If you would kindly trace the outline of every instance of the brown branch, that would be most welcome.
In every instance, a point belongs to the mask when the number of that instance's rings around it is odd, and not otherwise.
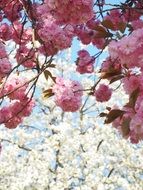
[[[20,145],[7,139],[3,139],[2,137],[1,141],[3,142],[7,142],[11,144],[19,146],[17,147],[26,151],[31,151],[33,150],[29,148],[24,146],[25,145]]]

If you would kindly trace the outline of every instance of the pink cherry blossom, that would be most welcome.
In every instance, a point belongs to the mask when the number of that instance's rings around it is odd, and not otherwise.
[[[9,74],[12,68],[11,64],[8,59],[9,58],[4,58],[0,59],[0,82],[1,80],[1,79],[5,77],[6,76],[8,75],[6,74]]]
[[[22,123],[24,117],[26,117],[30,115],[34,106],[35,106],[35,101],[33,99],[25,98],[25,99],[21,101],[17,101],[13,102],[10,104],[8,105],[10,106],[5,106],[1,109],[0,110],[0,124],[4,124],[5,126],[6,127],[10,129],[16,128],[20,123]]]
[[[132,143],[138,143],[138,141],[143,139],[143,118],[141,117],[137,114],[131,119],[130,126],[130,130],[131,130],[130,134],[130,138]]]
[[[127,78],[122,79],[124,89],[127,94],[130,94],[136,89],[140,86],[140,78],[138,76],[132,75],[129,77],[125,77]]]
[[[93,65],[95,61],[95,58],[91,56],[90,55],[86,50],[80,50],[78,53],[79,58],[78,56],[76,63],[77,66],[76,71],[80,73],[81,74],[88,73],[92,73],[94,70],[94,65]]]
[[[4,44],[1,42],[0,43],[0,58],[3,59],[1,58],[6,58],[7,56],[7,55]]]
[[[62,78],[58,78],[56,79],[56,83],[53,87],[53,92],[55,95],[55,99],[57,106],[61,107],[62,110],[66,112],[74,112],[78,110],[80,108],[82,99],[82,91],[83,89],[80,83],[76,81],[66,80],[65,80]]]
[[[46,7],[47,5],[47,10],[51,11],[53,15],[59,23],[72,24],[79,24],[83,23],[87,21],[91,18],[92,18],[93,14],[93,0],[73,0],[49,0],[51,1],[47,0],[45,2]]]
[[[29,49],[25,46],[23,45],[17,50],[16,57],[17,61],[19,64],[24,66],[28,68],[32,68],[36,65],[35,61],[36,63],[35,57],[35,53],[33,49]]]
[[[94,96],[95,96],[97,101],[101,102],[105,102],[109,100],[111,97],[112,93],[112,89],[108,87],[108,86],[104,84],[100,84],[99,88],[98,89],[94,91]]]
[[[12,100],[16,99],[17,100],[23,100],[26,96],[26,90],[28,86],[27,82],[26,84],[26,80],[25,78],[13,77],[9,77],[4,86],[5,87],[1,89],[1,94],[2,96],[7,94],[8,97]]]

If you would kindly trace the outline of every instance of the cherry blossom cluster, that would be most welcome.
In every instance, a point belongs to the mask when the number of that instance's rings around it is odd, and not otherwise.
[[[24,117],[28,117],[31,113],[35,104],[35,101],[33,100],[28,99],[30,98],[26,98],[21,101],[15,101],[7,106],[5,106],[1,109],[0,110],[0,124],[4,124],[5,126],[6,127],[10,129],[16,128],[18,125],[22,123]]]
[[[76,63],[77,65],[76,71],[80,73],[81,74],[88,73],[92,73],[94,70],[94,65],[93,65],[95,61],[95,58],[89,55],[91,54],[87,53],[89,52],[85,50],[80,50],[78,53],[78,58]]]
[[[28,107],[32,110],[33,104],[28,95],[28,84],[25,79],[21,79],[21,72],[32,70],[36,80],[31,88],[35,94],[36,84],[42,72],[47,80],[52,79],[53,83],[48,92],[53,92],[49,95],[54,95],[57,106],[61,107],[63,111],[72,112],[78,111],[81,108],[83,91],[87,92],[87,96],[95,96],[95,101],[100,102],[107,102],[111,97],[114,92],[110,86],[113,83],[117,81],[122,84],[125,92],[128,96],[128,103],[121,109],[108,108],[108,113],[100,114],[106,116],[105,123],[119,123],[115,125],[121,132],[125,138],[130,138],[131,142],[136,143],[143,139],[142,115],[142,111],[143,90],[142,86],[143,72],[143,57],[142,53],[143,45],[143,27],[142,12],[143,6],[141,1],[126,1],[118,5],[114,5],[106,4],[106,1],[83,0],[45,0],[41,1],[9,0],[4,1],[2,0],[0,4],[1,13],[0,14],[0,75],[0,96],[4,106],[1,110],[1,114],[7,113],[7,119],[2,120],[1,123],[14,123],[13,128],[19,124],[22,120],[30,111],[26,114],[22,112]],[[89,89],[83,89],[82,85],[78,82],[57,77],[52,70],[57,67],[52,62],[60,51],[64,50],[71,47],[72,43],[75,38],[82,44],[92,46],[96,51],[93,57],[87,50],[78,50],[78,56],[75,62],[76,68],[74,69],[84,77],[84,73],[90,75],[98,80]],[[94,64],[107,49],[108,54],[98,70]],[[15,42],[15,48],[12,62],[9,58],[13,52],[5,45],[9,42]],[[17,107],[18,111],[15,111],[16,115],[14,115],[12,110],[15,104],[20,104]],[[18,78],[10,78],[11,72],[17,74]],[[108,80],[108,85],[103,82],[104,78]],[[10,99],[9,106],[6,102],[6,98]],[[26,107],[19,111],[22,105]],[[137,73],[136,69],[140,70]]]
[[[43,45],[40,49],[40,52],[45,53],[49,55],[53,55],[57,53],[60,49],[61,50],[65,49],[71,46],[71,43],[74,36],[75,36],[74,31],[75,24],[81,24],[85,22],[86,22],[93,17],[93,0],[83,1],[69,1],[69,0],[61,2],[61,1],[57,0],[53,1],[46,0],[43,5],[33,5],[33,9],[37,9],[36,10],[35,16],[33,13],[34,18],[36,21],[36,25],[37,35],[38,39],[44,43],[44,48]],[[62,2],[62,6],[61,5]]]
[[[4,124],[6,128],[15,128],[21,123],[22,123],[24,117],[26,117],[30,115],[32,111],[35,104],[35,101],[31,98],[28,97],[26,91],[28,87],[28,84],[25,83],[26,79],[17,77],[9,77],[5,84],[5,86],[0,88],[0,97],[3,97],[7,95],[7,96],[10,100],[12,102],[8,104],[10,105],[4,105],[0,110],[0,124]]]
[[[14,21],[20,18],[21,16],[20,12],[22,9],[22,4],[17,0],[12,0],[14,1],[8,0],[2,0],[0,3],[0,8],[3,10],[4,14],[3,16],[2,14],[2,18],[5,14],[6,18],[7,18],[11,21]]]
[[[52,89],[55,94],[55,99],[57,106],[61,107],[63,111],[68,112],[73,112],[77,111],[80,107],[81,106],[82,100],[81,98],[83,93],[83,89],[79,82],[75,81],[67,80],[62,79],[64,78],[58,78],[56,79],[56,83],[53,87],[53,89]]]
[[[4,44],[1,42],[0,43],[0,83],[2,79],[3,78],[9,74],[12,68],[12,66],[8,58],[5,48]]]
[[[111,71],[118,72],[119,76],[121,72],[122,74],[123,79],[121,79],[125,92],[129,95],[130,99],[129,103],[123,107],[123,115],[115,120],[114,124],[122,132],[125,137],[130,137],[131,141],[131,142],[136,143],[143,138],[142,112],[143,96],[142,97],[143,87],[142,83],[143,79],[142,72],[143,67],[142,64],[142,60],[143,36],[143,29],[139,27],[139,29],[134,30],[131,35],[122,38],[121,40],[117,41],[112,41],[109,45],[110,60],[109,58],[108,58],[103,65],[103,71],[107,71],[107,72]],[[134,73],[133,70],[135,67],[139,68],[141,72],[137,73]],[[116,69],[114,69],[114,65],[112,68],[112,62],[116,65]]]
[[[126,89],[125,90],[130,97],[130,99],[129,103],[124,106],[122,110],[123,110],[123,114],[121,116],[114,120],[113,125],[114,127],[118,128],[125,138],[127,138],[129,137],[132,143],[138,143],[140,139],[141,141],[143,138],[143,130],[142,119],[143,113],[142,111],[143,107],[143,103],[142,88],[143,90],[142,81],[142,77],[132,75],[134,76],[127,77],[122,81],[124,81],[124,85],[122,86]]]
[[[110,100],[112,93],[112,89],[108,87],[108,86],[104,84],[100,84],[99,88],[96,90],[95,89],[94,96],[95,96],[97,101],[102,102],[106,102],[106,101]]]
[[[142,55],[143,39],[142,41],[143,35],[143,29],[141,28],[134,30],[131,35],[123,37],[121,40],[117,41],[112,41],[109,45],[109,52],[111,56],[111,58],[115,60],[118,59],[119,59],[120,63],[121,63],[122,67],[132,68],[136,67],[140,67],[142,71],[142,62],[143,60]]]
[[[21,45],[17,51],[16,55],[17,63],[20,65],[22,65],[27,68],[33,68],[36,64],[36,59],[34,49],[30,49],[25,46],[27,45]]]
[[[60,49],[61,50],[65,49],[71,46],[72,41],[74,34],[74,29],[72,25],[67,25],[63,27],[59,26],[56,22],[52,15],[46,14],[45,18],[44,15],[42,21],[40,16],[38,21],[37,28],[37,32],[40,39],[41,40],[44,42],[46,49],[42,48],[41,47],[41,51],[42,53],[46,52],[49,55],[53,55],[57,53]]]
[[[97,26],[98,27],[100,25],[100,21],[98,20],[94,17],[88,21],[86,25],[81,24],[81,25],[75,27],[75,32],[78,37],[83,44],[87,45],[91,43],[95,46],[97,47],[95,48],[101,49],[105,47],[106,41],[103,37],[98,37],[99,34],[98,31],[95,30]]]
[[[49,12],[54,16],[52,17],[56,18],[57,22],[65,24],[69,23],[70,24],[79,24],[84,23],[93,17],[93,0],[88,0],[84,1],[80,0],[60,0],[45,0],[45,4],[47,8],[48,12]]]

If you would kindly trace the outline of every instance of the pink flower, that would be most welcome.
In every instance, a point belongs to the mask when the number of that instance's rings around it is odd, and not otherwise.
[[[62,110],[66,112],[74,112],[78,110],[80,108],[82,99],[81,98],[83,93],[82,92],[83,89],[82,88],[81,84],[78,82],[77,81],[65,80],[62,78],[58,78],[56,79],[56,83],[53,87],[53,93],[55,93],[55,101],[57,105],[57,106],[61,107]]]
[[[0,59],[0,73],[4,74],[8,74],[11,70],[11,64],[7,58],[2,58],[4,59]]]
[[[83,25],[79,26],[81,27],[76,27],[75,30],[76,35],[77,35],[82,43],[86,45],[91,43],[92,39],[94,35],[94,34],[93,30],[89,29]]]
[[[6,74],[9,74],[12,68],[12,67],[7,55],[4,44],[1,42],[0,43],[0,81],[6,76],[8,75]]]
[[[12,37],[12,32],[11,28],[7,23],[3,23],[0,27],[0,38],[6,41],[11,39]]]
[[[130,126],[130,139],[132,143],[138,143],[139,140],[143,140],[143,117],[137,114],[135,114],[135,116],[131,119]]]
[[[12,68],[10,61],[9,62],[8,58],[3,58],[1,59],[0,60],[0,82],[1,80],[1,79],[8,75],[10,72]]]
[[[0,124],[4,124],[5,126],[6,127],[10,129],[16,128],[20,123],[22,123],[24,117],[26,117],[30,115],[34,106],[35,106],[35,101],[33,99],[25,98],[24,100],[20,101],[19,100],[14,102],[13,102],[7,106],[4,106],[0,111]]]
[[[105,72],[110,73],[115,73],[113,72],[118,73],[122,72],[121,71],[121,65],[118,59],[112,60],[111,57],[107,57],[106,60],[104,60],[101,66],[101,72],[105,73],[103,72],[107,73]],[[111,78],[113,77],[108,77]]]
[[[140,29],[135,30],[128,36],[123,37],[121,40],[117,41],[111,41],[109,45],[109,53],[111,57],[111,59],[116,60],[114,59],[119,59],[120,63],[121,63],[122,67],[126,67],[125,66],[129,68],[140,67],[142,68],[142,57],[143,41],[143,30],[142,28],[138,28]]]
[[[0,110],[0,124],[1,124],[5,122],[11,118],[12,116],[12,114],[10,108],[7,106],[6,106],[1,109]]]
[[[46,0],[45,2],[45,6],[47,6],[47,10],[52,13],[53,13],[53,15],[59,23],[68,24],[81,24],[85,22],[86,22],[93,17],[93,0],[57,0]]]
[[[131,24],[134,30],[138,29],[139,28],[143,28],[143,21],[140,19],[136,20],[135,20],[131,22]]]
[[[78,58],[76,63],[77,65],[76,71],[80,73],[81,74],[88,73],[92,73],[94,70],[94,65],[93,65],[95,61],[95,58],[89,55],[89,54],[86,50],[82,50],[78,52],[79,57]]]
[[[10,1],[6,4],[8,6],[5,6],[6,1],[4,1],[2,0],[1,4],[5,3],[3,4],[5,5],[1,7],[5,7],[3,9],[6,16],[9,20],[13,22],[14,21],[20,18],[20,14],[21,16],[20,12],[22,8],[22,4],[16,0]]]
[[[4,86],[4,88],[2,88],[1,93],[1,95],[5,95],[8,94],[7,96],[12,100],[16,99],[17,100],[23,100],[26,96],[26,90],[28,86],[28,84],[26,84],[26,80],[25,78],[15,77],[9,77]]]
[[[5,127],[11,129],[13,129],[17,127],[21,122],[22,124],[23,119],[21,117],[15,116],[13,117],[11,117],[13,118],[9,120],[5,123]]]
[[[16,43],[21,45],[22,44],[26,44],[30,41],[32,40],[32,30],[31,28],[27,28],[23,29],[23,27],[22,23],[17,20],[17,22],[16,20],[13,24],[13,27],[11,26],[10,30],[12,30],[12,38]],[[14,30],[13,28],[14,26]],[[22,36],[21,34],[22,32]]]
[[[96,46],[98,49],[103,49],[105,46],[106,40],[103,38],[96,38],[96,37],[92,39],[92,44]],[[96,34],[95,33],[95,35],[96,35]]]
[[[111,97],[112,93],[112,89],[107,86],[108,85],[100,84],[99,88],[96,90],[95,89],[94,96],[95,96],[97,101],[102,102],[108,101]]]
[[[53,55],[54,54],[58,52],[56,51],[62,50],[71,46],[72,41],[74,34],[74,29],[71,25],[67,25],[64,27],[59,26],[56,21],[51,15],[47,14],[46,18],[43,18],[42,22],[40,17],[40,19],[38,24],[37,27],[38,34],[40,38],[45,44],[47,50],[47,54],[49,55]]]
[[[0,43],[0,58],[3,59],[1,58],[6,58],[7,56],[7,55],[4,44],[1,42]]]
[[[138,76],[132,75],[130,77],[126,77],[123,79],[122,80],[124,89],[127,94],[130,94],[136,89],[140,86],[140,78]]]
[[[120,27],[121,23],[126,23],[126,21],[122,14],[121,13],[118,9],[114,10],[111,10],[107,16],[105,16],[104,20],[110,20],[108,21],[112,22],[113,28],[112,26],[112,30],[119,30],[119,25]]]
[[[17,51],[16,57],[17,61],[19,64],[24,66],[28,68],[32,68],[36,65],[35,61],[36,63],[35,58],[36,60],[35,55],[35,53],[33,49],[28,49],[25,45],[21,45],[19,49]]]
[[[109,53],[111,57],[111,59],[115,60],[116,59],[119,57],[119,43],[117,41],[113,41],[113,40],[109,43],[108,50],[109,48]]]

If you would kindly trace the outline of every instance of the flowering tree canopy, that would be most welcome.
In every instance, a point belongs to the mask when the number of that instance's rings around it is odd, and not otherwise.
[[[50,87],[43,89],[45,98],[53,97],[55,100],[55,104],[65,112],[82,112],[86,101],[83,101],[83,94],[86,93],[87,97],[91,96],[95,98],[95,102],[101,102],[103,103],[108,102],[116,90],[111,87],[113,83],[118,83],[123,89],[124,94],[128,95],[128,99],[121,109],[115,104],[113,107],[109,106],[99,116],[104,117],[106,124],[112,123],[114,127],[118,129],[124,138],[129,138],[132,143],[137,143],[143,139],[143,82],[143,22],[142,18],[143,12],[143,0],[127,0],[121,3],[118,2],[114,4],[110,3],[106,0],[17,0],[1,0],[0,3],[0,96],[1,103],[0,114],[0,124],[4,124],[9,129],[15,128],[22,122],[24,118],[29,116],[34,108],[35,104],[34,94],[38,93],[39,97],[41,92],[37,92],[37,82],[43,74],[46,79],[53,81]],[[87,88],[82,86],[80,82],[75,80],[75,78],[66,79],[53,70],[58,70],[58,66],[54,61],[57,55],[65,49],[70,48],[74,39],[76,39],[85,46],[77,53],[77,58],[75,62],[76,68],[74,72],[78,73],[85,79],[92,75],[94,84]],[[107,51],[104,61],[99,65],[97,65],[98,59]],[[86,48],[87,44],[93,47],[92,55]],[[29,71],[33,72],[28,77]],[[13,47],[8,46],[13,43]]]
[[[143,143],[141,142],[136,145],[130,143],[129,140],[123,139],[121,135],[119,135],[116,129],[104,124],[101,124],[102,118],[98,117],[98,108],[100,112],[114,103],[117,98],[119,100],[118,105],[122,104],[126,101],[127,97],[123,97],[124,93],[119,87],[110,100],[102,105],[102,102],[97,102],[95,107],[95,97],[90,95],[87,103],[83,109],[81,114],[79,112],[74,113],[68,112],[64,112],[57,106],[55,106],[54,98],[45,99],[44,97],[35,94],[36,101],[35,110],[30,116],[24,119],[23,123],[13,130],[10,130],[2,125],[0,132],[0,138],[2,145],[2,149],[0,157],[0,161],[1,165],[0,170],[0,189],[5,190],[120,190],[142,190],[143,184],[143,164],[142,160],[143,148],[142,150]],[[59,59],[55,62],[58,64],[58,71],[62,72],[64,78],[68,78],[71,72],[75,71],[76,65],[73,64],[69,69],[69,63],[62,60],[62,63]],[[42,75],[37,83],[37,88],[47,88],[48,84],[50,86],[52,81],[48,80],[48,82]],[[80,81],[83,87],[88,87],[94,83],[93,78],[84,78]],[[80,73],[76,75],[80,78]],[[112,85],[113,89],[117,85]],[[81,115],[82,117],[77,117],[76,115]],[[86,97],[86,93],[82,98]]]

